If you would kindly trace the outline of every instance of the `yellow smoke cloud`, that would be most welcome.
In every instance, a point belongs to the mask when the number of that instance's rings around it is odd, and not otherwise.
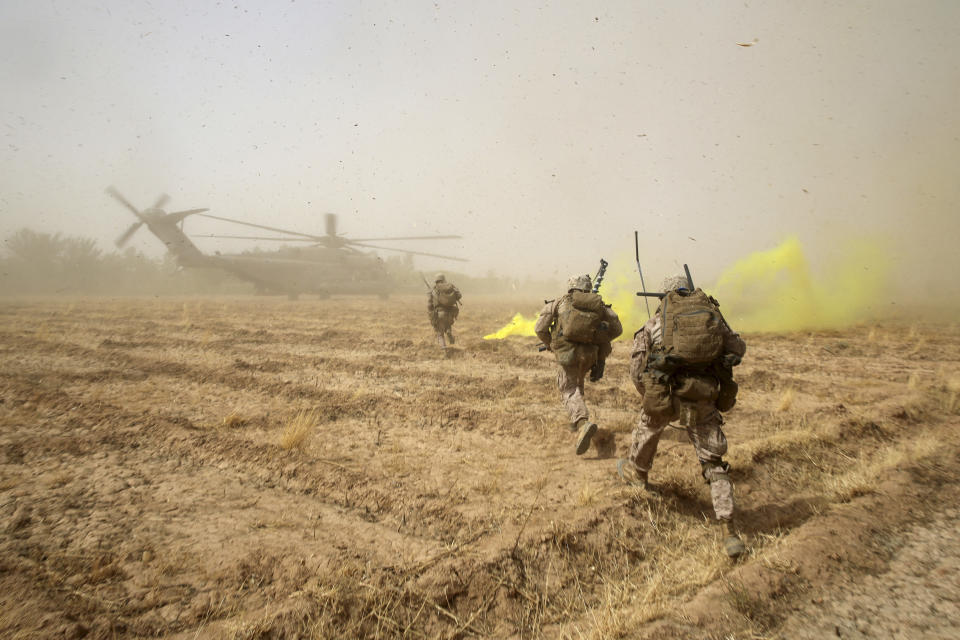
[[[777,247],[754,253],[738,261],[723,272],[711,292],[720,301],[725,315],[735,329],[745,331],[785,331],[846,326],[879,314],[882,290],[888,279],[890,264],[879,243],[866,240],[849,241],[843,248],[842,257],[828,264],[818,273],[812,272],[799,238],[789,237]]]
[[[534,329],[538,315],[527,319],[521,313],[517,313],[509,323],[494,333],[483,336],[485,340],[496,339],[503,339],[509,336],[515,335],[520,336],[535,336]]]
[[[866,240],[849,241],[842,248],[842,257],[829,263],[819,273],[812,270],[798,237],[790,237],[774,248],[755,252],[739,260],[723,271],[713,287],[703,287],[719,300],[725,316],[735,330],[757,332],[792,331],[806,329],[843,327],[878,315],[884,307],[882,293],[892,266],[879,242]],[[610,264],[600,292],[604,299],[620,317],[624,329],[623,338],[628,338],[647,321],[646,303],[636,295],[640,284],[634,261],[624,256]],[[483,339],[501,339],[511,336],[533,336],[537,315],[527,318],[518,312],[507,325]],[[647,282],[648,290],[656,291],[661,283]],[[656,311],[657,299],[650,299],[650,311]]]

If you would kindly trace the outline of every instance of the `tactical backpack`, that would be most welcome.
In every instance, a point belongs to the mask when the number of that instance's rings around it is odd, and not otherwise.
[[[682,294],[676,290],[667,293],[663,299],[660,308],[663,354],[667,360],[678,367],[696,367],[711,364],[724,354],[724,322],[716,301],[698,288],[693,292]]]
[[[718,302],[699,289],[685,294],[673,290],[665,295],[658,310],[660,316],[662,348],[655,349],[649,357],[643,379],[645,386],[643,406],[647,413],[657,419],[674,420],[685,408],[692,410],[689,404],[707,401],[715,403],[717,410],[723,412],[732,409],[736,401],[737,387],[729,367],[723,363],[725,336],[725,322],[720,312]]]
[[[434,288],[437,305],[443,307],[455,307],[459,299],[459,293],[454,285],[450,283],[442,282],[444,283],[437,283]]]
[[[560,336],[570,343],[593,344],[598,341],[598,330],[600,330],[604,315],[604,306],[601,296],[595,293],[575,291],[564,296],[558,304],[557,311],[558,318],[554,337]]]

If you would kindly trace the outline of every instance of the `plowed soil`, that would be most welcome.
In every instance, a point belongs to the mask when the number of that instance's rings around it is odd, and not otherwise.
[[[597,447],[578,459],[555,385],[555,366],[531,338],[482,341],[518,311],[536,310],[538,301],[470,297],[468,291],[453,347],[443,351],[433,342],[422,298],[281,301],[269,298],[22,300],[0,301],[0,636],[14,638],[379,638],[790,637],[816,600],[868,576],[889,574],[912,530],[943,530],[943,512],[955,521],[960,454],[960,330],[957,326],[885,324],[783,335],[749,335],[738,406],[725,417],[741,524],[750,555],[735,565],[722,555],[706,487],[682,430],[663,442],[652,477],[664,490],[660,499],[619,483],[614,461],[627,450],[639,399],[627,376],[628,343],[616,343],[604,380],[587,386],[587,401],[603,431]]]

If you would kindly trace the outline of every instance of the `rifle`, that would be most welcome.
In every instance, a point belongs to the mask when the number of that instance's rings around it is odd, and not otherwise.
[[[600,260],[600,267],[594,280],[592,289],[592,293],[598,293],[602,283],[608,263],[602,257]]]
[[[425,277],[422,273],[420,273],[421,277],[422,280],[426,287],[429,293],[431,290],[432,292],[432,288],[428,283]]]

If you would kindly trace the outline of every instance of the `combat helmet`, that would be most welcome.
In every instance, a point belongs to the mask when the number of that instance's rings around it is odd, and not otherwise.
[[[434,278],[435,283],[445,283],[446,281],[445,274],[441,273],[437,273]]]
[[[592,278],[588,275],[581,275],[577,276],[571,276],[568,280],[568,293],[577,290],[584,292],[589,292],[592,288]]]
[[[663,293],[667,293],[681,289],[689,289],[689,284],[686,276],[681,274],[677,274],[666,277],[663,282],[661,287]]]

